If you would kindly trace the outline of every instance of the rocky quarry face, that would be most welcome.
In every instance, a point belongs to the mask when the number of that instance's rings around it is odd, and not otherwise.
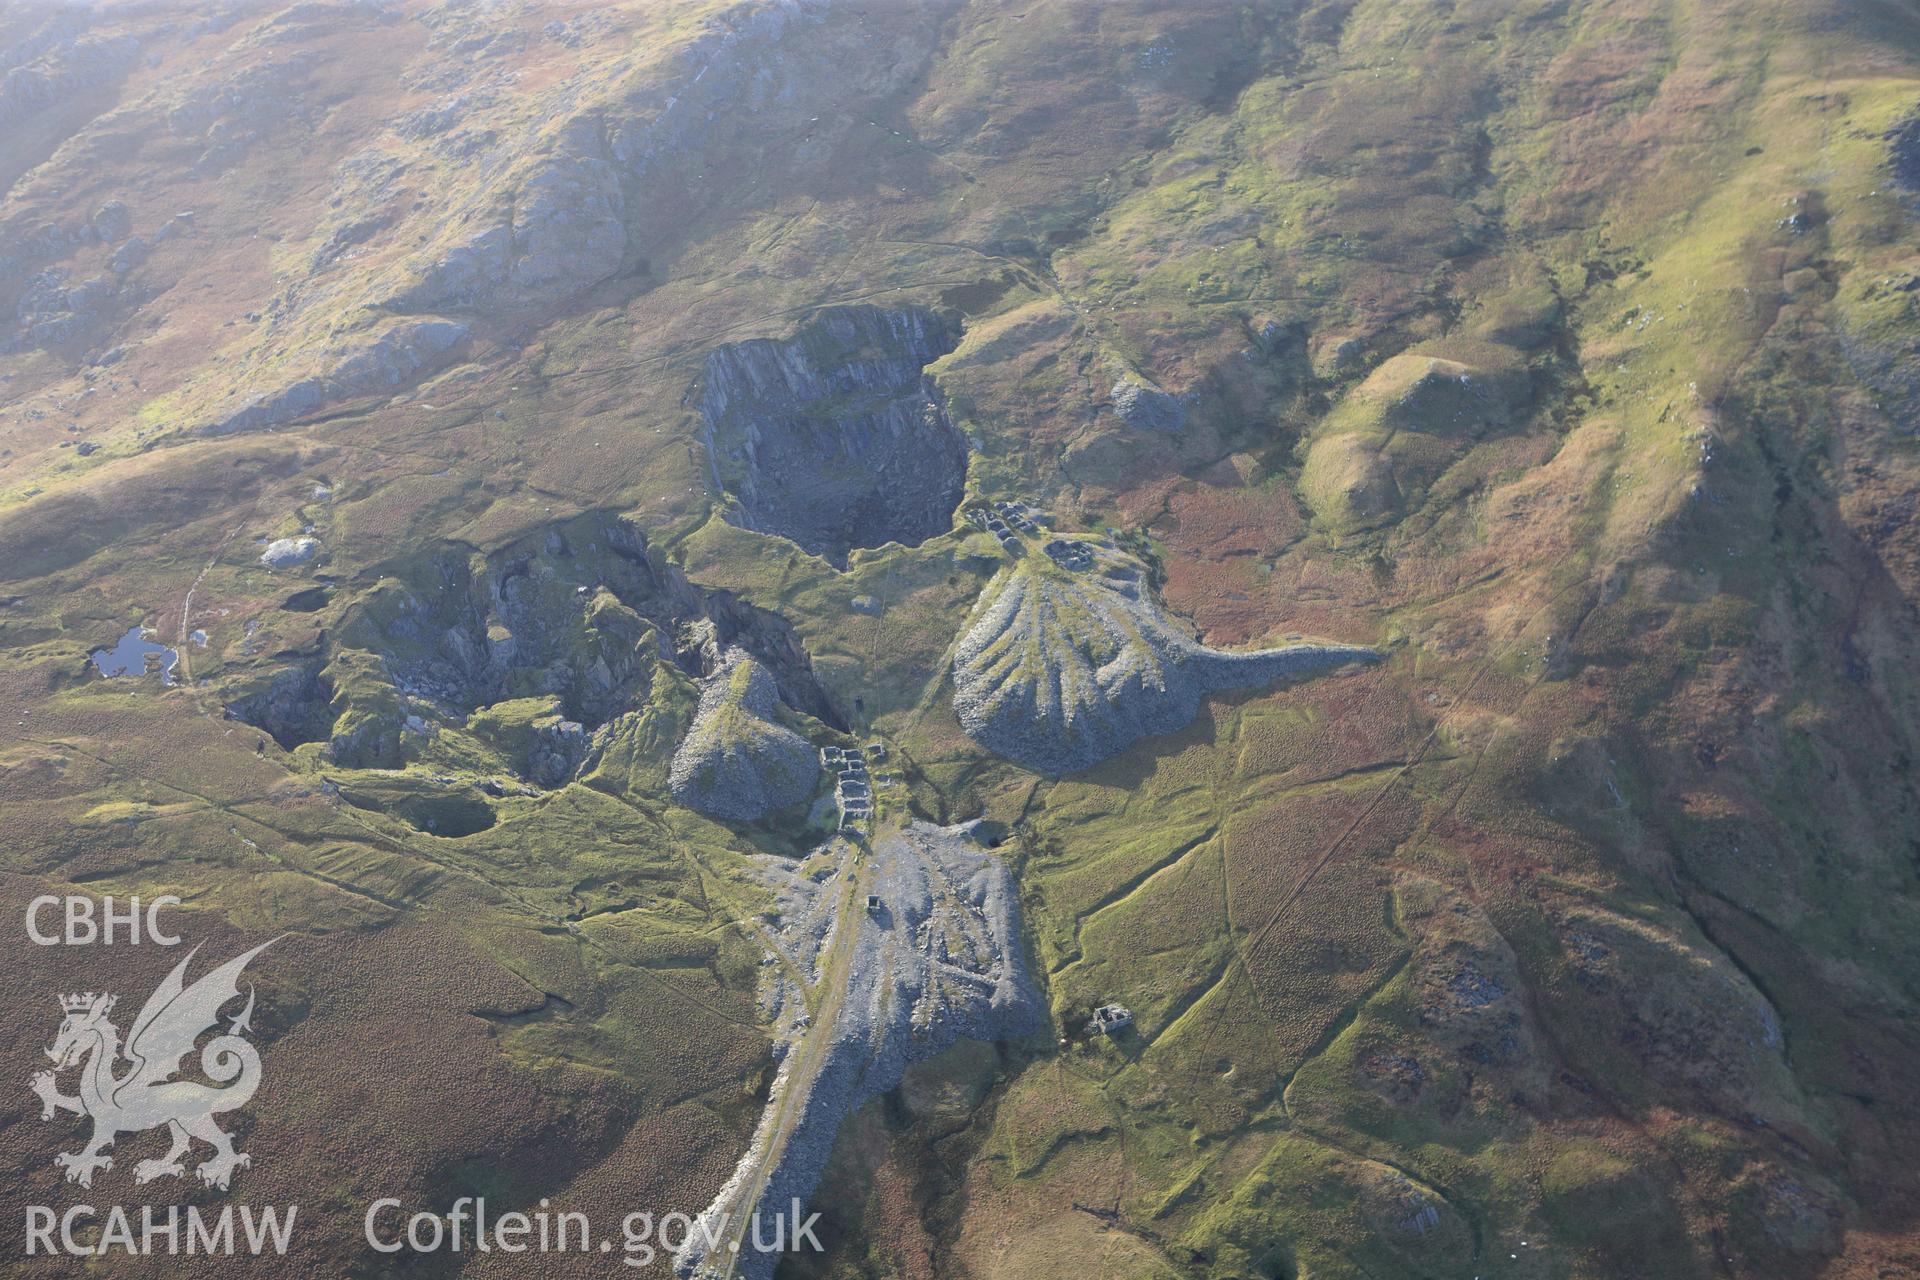
[[[280,672],[228,702],[229,714],[266,730],[285,746],[326,739],[331,757],[344,767],[398,767],[406,760],[408,736],[446,725],[470,730],[503,751],[520,777],[549,787],[566,781],[622,723],[648,704],[664,672],[676,679],[712,677],[750,663],[755,706],[762,688],[797,711],[837,726],[840,719],[813,678],[810,661],[785,620],[722,592],[702,590],[653,553],[640,533],[622,520],[591,515],[538,533],[486,557],[450,550],[401,565],[351,604],[337,635],[313,664]]]
[[[273,674],[263,689],[243,696],[228,704],[227,710],[230,715],[267,732],[282,748],[290,749],[302,743],[323,740],[331,730],[333,686],[318,664],[281,669]]]
[[[1177,628],[1148,595],[1140,562],[1101,539],[1072,542],[1060,557],[1026,554],[991,580],[974,609],[954,655],[954,706],[963,727],[981,745],[1038,772],[1054,775],[1075,772],[1115,755],[1142,737],[1176,730],[1190,723],[1206,693],[1307,676],[1380,656],[1375,650],[1347,645],[1302,644],[1249,652],[1228,652],[1204,646]]]
[[[963,1038],[991,1041],[1028,1035],[1047,1025],[1045,1010],[1026,969],[1016,891],[1006,865],[975,842],[973,824],[945,827],[918,822],[874,845],[866,891],[879,900],[872,910],[847,888],[860,854],[851,842],[836,840],[803,865],[768,857],[762,864],[788,926],[777,937],[788,966],[773,966],[765,1000],[775,1021],[781,1065],[753,1143],[704,1216],[720,1243],[710,1266],[706,1234],[696,1228],[676,1263],[677,1274],[768,1280],[781,1256],[743,1244],[735,1262],[718,1222],[743,1223],[756,1211],[772,1212],[808,1198],[818,1185],[843,1120],[867,1100],[896,1087],[909,1064],[937,1056]],[[818,1026],[807,1034],[806,1006],[792,972],[825,990]]]
[[[768,670],[741,649],[728,649],[718,669],[703,682],[699,709],[671,764],[670,785],[675,799],[708,815],[749,822],[805,799],[819,781],[820,770],[814,748],[797,733],[777,722],[778,687]]]
[[[264,1197],[297,1149],[436,1210],[463,1168],[512,1167],[516,1197],[602,1214],[706,1204],[766,1119],[722,1206],[832,1205],[829,1255],[787,1269],[823,1275],[1491,1276],[1496,1268],[1590,1280],[1920,1276],[1920,702],[1920,42],[1888,1],[1046,5],[768,0],[571,4],[420,0],[0,2],[0,671],[15,732],[0,758],[13,885],[167,881],[194,902],[197,934],[292,933],[262,957],[264,1056],[342,1044],[334,1072],[276,1069],[303,1105],[257,1109]],[[0,1125],[13,1213],[54,1181],[67,1123]],[[368,1269],[361,1222],[317,1213],[301,1252],[315,1275]],[[58,956],[19,953],[20,1055],[40,1031]],[[1006,1049],[944,1044],[1030,1026],[1016,942],[1024,931],[1050,1030]],[[982,813],[1019,842],[1003,873],[964,833],[905,825]],[[406,992],[404,1018],[366,1018],[361,991]],[[1244,653],[1300,629],[1351,642]],[[1120,1035],[1080,1034],[1109,1005],[1131,1011]]]
[[[844,569],[850,550],[896,542],[911,546],[949,529],[966,480],[967,449],[924,367],[958,345],[958,329],[928,309],[860,306],[824,310],[788,340],[758,339],[720,347],[707,357],[699,401],[714,481],[737,499],[736,522],[760,532],[782,536]]]

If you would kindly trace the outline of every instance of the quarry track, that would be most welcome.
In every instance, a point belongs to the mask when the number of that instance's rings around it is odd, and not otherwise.
[[[990,1041],[1026,1035],[1045,1024],[1044,1009],[1027,975],[1011,875],[996,856],[972,842],[972,825],[942,828],[918,822],[881,830],[869,849],[840,838],[823,848],[832,864],[810,872],[770,857],[765,870],[779,885],[786,941],[776,946],[815,978],[782,995],[775,977],[775,1015],[786,1050],[771,1096],[744,1157],[702,1216],[676,1265],[681,1275],[767,1280],[779,1259],[753,1227],[754,1215],[793,1214],[819,1183],[843,1121],[866,1100],[895,1087],[910,1064],[935,1056],[963,1037]],[[796,997],[812,1010],[805,1021],[797,1014]]]
[[[751,1216],[767,1190],[767,1184],[782,1159],[828,1051],[825,1042],[832,1031],[848,993],[847,978],[856,948],[852,909],[867,885],[870,872],[864,866],[851,881],[838,877],[843,886],[836,912],[836,922],[819,979],[810,986],[811,1027],[789,1054],[768,1116],[763,1120],[764,1146],[753,1177],[735,1200],[724,1208],[725,1233],[716,1252],[725,1260],[723,1268],[713,1274],[725,1280],[738,1275],[742,1256],[749,1249]]]

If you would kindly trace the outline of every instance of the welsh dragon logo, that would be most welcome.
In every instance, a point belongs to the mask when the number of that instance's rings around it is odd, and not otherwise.
[[[136,1183],[186,1174],[185,1159],[195,1138],[215,1148],[194,1172],[204,1184],[226,1190],[236,1169],[251,1164],[214,1120],[217,1115],[242,1107],[253,1097],[262,1075],[258,1050],[246,1039],[255,1000],[249,986],[245,1008],[200,1050],[199,1066],[213,1085],[174,1078],[202,1035],[218,1027],[221,1007],[239,996],[238,975],[271,941],[245,953],[186,986],[185,974],[198,946],[169,973],[143,1005],[123,1046],[117,1026],[109,1019],[118,997],[92,992],[59,997],[64,1017],[48,1055],[55,1067],[32,1076],[31,1087],[41,1100],[43,1121],[64,1110],[93,1119],[93,1135],[82,1151],[55,1156],[67,1179],[87,1188],[95,1172],[112,1168],[112,1158],[104,1153],[120,1135],[166,1126],[173,1144],[162,1158],[141,1160],[135,1168]],[[77,1097],[60,1093],[57,1074],[80,1068]]]

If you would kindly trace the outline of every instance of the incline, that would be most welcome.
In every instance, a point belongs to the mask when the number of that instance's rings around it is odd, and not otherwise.
[[[973,824],[945,828],[917,822],[877,840],[865,866],[859,844],[839,838],[809,862],[811,877],[769,858],[766,872],[779,880],[786,940],[774,997],[785,1055],[768,1104],[746,1156],[705,1212],[675,1266],[681,1276],[765,1278],[772,1275],[780,1253],[754,1248],[753,1214],[763,1214],[762,1240],[773,1243],[772,1216],[807,1200],[819,1182],[841,1123],[862,1102],[897,1085],[908,1065],[941,1053],[962,1037],[993,1041],[1024,1035],[1044,1026],[1045,1012],[1026,970],[1012,878],[1000,860],[972,840]],[[811,974],[809,988],[801,991],[791,973]],[[811,1017],[800,1012],[807,996],[813,997]]]

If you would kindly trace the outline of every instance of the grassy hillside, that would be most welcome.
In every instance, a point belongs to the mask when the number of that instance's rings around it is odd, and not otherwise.
[[[191,17],[136,5],[13,5],[0,18],[9,73],[0,108],[0,919],[41,893],[177,894],[210,953],[290,934],[258,963],[266,1060],[245,1198],[317,1205],[302,1273],[378,1274],[352,1209],[368,1187],[439,1207],[482,1188],[499,1211],[550,1197],[598,1218],[706,1204],[744,1148],[773,1066],[758,989],[769,901],[748,860],[805,854],[833,825],[826,791],[757,823],[714,821],[673,802],[667,773],[718,655],[737,642],[780,679],[780,736],[891,743],[903,813],[998,824],[1054,1027],[1028,1042],[954,1049],[848,1123],[820,1200],[832,1248],[798,1276],[1873,1277],[1920,1273],[1920,789],[1920,356],[1920,9],[1901,0],[1550,0],[672,5],[636,2],[506,7],[239,3]],[[1323,639],[1383,650],[1385,661],[1289,687],[1213,693],[1190,724],[1059,779],[997,757],[966,736],[952,706],[954,643],[1009,552],[965,513],[1004,500],[1124,548],[1179,626],[1219,649]],[[965,491],[944,532],[823,557],[755,527],[744,455],[709,456],[708,356],[853,305],[935,316],[958,337],[911,388],[967,442]],[[42,1064],[54,990],[147,991],[165,963],[24,947],[1,992],[0,1064],[22,1081]],[[763,395],[718,446],[884,419],[860,370],[923,363],[877,346],[821,359],[845,385]],[[54,1125],[0,1125],[11,1205],[61,1203]],[[87,655],[139,625],[181,656],[173,679],[100,676]],[[1087,1035],[1091,1008],[1117,999],[1136,1016],[1119,1037]],[[286,537],[317,540],[304,564],[261,561]],[[518,1274],[476,1258],[434,1274]]]

